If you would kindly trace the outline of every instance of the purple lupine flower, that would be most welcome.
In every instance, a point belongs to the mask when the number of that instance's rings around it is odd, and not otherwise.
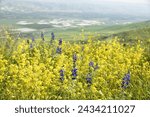
[[[130,75],[130,71],[128,71],[127,75],[126,73],[123,79],[122,83],[121,87],[122,85],[122,89],[123,87],[124,89],[128,87],[130,80],[131,76]]]
[[[41,34],[41,38],[44,38],[44,35],[42,31]]]
[[[64,79],[64,70],[61,69],[60,72],[60,79],[63,83]]]
[[[62,39],[59,39],[59,45],[62,45]]]
[[[33,36],[32,37],[32,42],[36,41],[35,40]]]
[[[51,34],[51,39],[54,40],[55,38],[55,36],[53,32]]]
[[[77,69],[75,67],[72,71],[72,75],[75,76],[77,76]]]
[[[73,68],[72,71],[72,76],[73,76],[72,80],[75,80],[77,76],[77,68]]]
[[[58,47],[57,48],[56,53],[61,54],[62,52],[62,48]]]
[[[64,75],[64,70],[61,69],[60,72],[60,76],[63,77]]]
[[[44,34],[45,33],[41,32],[41,38],[44,42]]]
[[[89,64],[90,67],[94,67],[94,62],[91,61]]]

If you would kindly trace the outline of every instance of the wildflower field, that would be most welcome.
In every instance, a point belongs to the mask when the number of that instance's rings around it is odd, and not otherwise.
[[[101,41],[96,39],[89,35],[84,43],[80,42],[73,42],[65,41],[59,38],[56,38],[54,33],[51,33],[51,37],[45,38],[42,32],[40,39],[36,39],[32,38],[27,40],[20,37],[16,39],[7,31],[3,31],[3,37],[0,41],[1,42],[0,47],[0,99],[2,100],[6,99],[23,100],[31,99],[50,100],[67,100],[71,99],[82,100],[112,100],[110,99],[118,100],[122,99],[137,100],[141,100],[150,99],[150,67],[149,40],[142,42],[138,40],[133,43],[125,43],[121,40],[117,38],[111,39],[105,41]]]

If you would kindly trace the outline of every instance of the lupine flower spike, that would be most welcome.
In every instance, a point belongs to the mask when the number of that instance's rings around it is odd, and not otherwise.
[[[44,37],[44,33],[42,31],[41,34],[41,38],[44,42],[45,41]]]
[[[122,88],[125,89],[129,86],[130,78],[131,78],[130,73],[130,71],[128,71],[127,75],[126,73],[123,79],[122,80]]]
[[[56,52],[56,53],[61,54],[62,52],[62,48],[61,47],[62,43],[62,39],[60,39],[58,45]]]
[[[62,48],[61,47],[57,47],[56,53],[61,54],[62,52]]]
[[[72,80],[75,80],[77,76],[77,69],[75,68],[73,68],[72,73]]]
[[[30,49],[34,48],[33,47],[32,42],[30,45]]]
[[[60,79],[62,83],[64,80],[64,70],[61,69],[60,72]]]
[[[32,38],[32,42],[36,41],[35,40],[33,36]]]
[[[62,45],[62,39],[59,40],[59,45]]]
[[[75,80],[77,76],[77,71],[76,64],[77,58],[76,54],[77,53],[73,54],[73,65],[72,76],[73,76],[72,80]]]
[[[55,38],[55,36],[53,32],[51,34],[51,39],[54,40]]]
[[[91,61],[89,64],[90,67],[94,67],[94,63]]]

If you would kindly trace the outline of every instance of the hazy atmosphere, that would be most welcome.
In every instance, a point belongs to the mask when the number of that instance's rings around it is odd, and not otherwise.
[[[3,24],[13,24],[20,29],[17,30],[24,31],[34,31],[44,29],[50,27],[51,29],[54,28],[73,28],[81,26],[103,25],[124,24],[125,24],[142,21],[146,21],[150,19],[150,14],[149,1],[147,0],[87,0],[89,1],[83,0],[78,1],[70,0],[18,0],[1,0],[0,7],[0,23]]]
[[[144,18],[150,18],[150,14],[149,1],[147,0],[87,0],[89,1],[83,0],[78,1],[70,0],[26,0],[1,0],[1,5],[0,7],[1,13],[5,12],[3,15],[2,13],[0,17],[5,17],[7,18],[6,14],[17,13],[23,13],[42,12],[44,17],[45,14],[43,13],[58,13],[58,14],[53,15],[51,16],[59,15],[59,13],[73,13],[78,13],[74,16],[80,16],[79,14],[84,12],[89,13],[93,13],[91,17],[92,18],[102,18],[103,16],[107,18],[107,15],[120,15],[120,17],[122,16],[122,19],[127,17],[132,18],[133,16],[144,20]],[[66,16],[66,14],[61,14],[63,15],[60,17]],[[86,14],[84,15],[85,19],[87,17]],[[40,14],[39,17],[42,16],[42,14]],[[122,15],[128,15],[126,17]],[[72,14],[67,14],[69,16]],[[51,17],[50,15],[49,18]]]

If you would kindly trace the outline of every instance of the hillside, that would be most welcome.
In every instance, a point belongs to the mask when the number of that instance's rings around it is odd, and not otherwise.
[[[96,30],[100,31],[98,32],[101,33],[101,37],[98,39],[102,40],[115,37],[116,36],[122,39],[124,39],[129,41],[137,39],[143,40],[148,39],[150,39],[150,21],[146,21],[144,22],[136,23],[123,25],[113,26],[103,27],[98,30],[99,29],[94,29]]]
[[[94,29],[94,26],[93,28],[94,30],[98,30],[97,29],[101,32],[106,33],[113,33],[111,34],[116,33],[127,31],[141,29],[146,28],[150,28],[150,21],[143,21],[145,22],[140,22],[128,24],[115,25],[102,27],[97,27]]]

